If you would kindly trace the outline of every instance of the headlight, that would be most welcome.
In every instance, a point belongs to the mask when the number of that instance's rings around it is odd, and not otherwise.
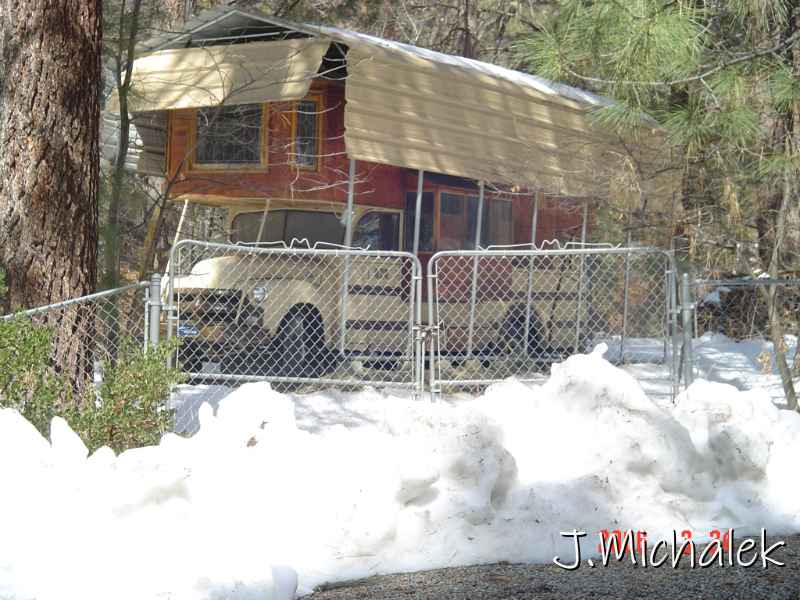
[[[265,300],[270,290],[270,285],[266,284],[262,284],[254,287],[251,292],[251,296],[254,302],[259,303]]]
[[[257,303],[260,303],[266,298],[267,294],[267,290],[266,286],[257,286],[253,288],[251,295],[253,300]]]

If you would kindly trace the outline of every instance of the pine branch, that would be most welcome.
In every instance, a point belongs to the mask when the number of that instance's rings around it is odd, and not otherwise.
[[[800,38],[800,30],[782,42],[772,47],[755,51],[721,63],[699,74],[689,77],[667,81],[646,81],[614,80],[588,76],[578,73],[569,67],[565,67],[566,72],[579,79],[589,82],[607,85],[625,85],[659,87],[669,87],[703,80],[708,77],[733,66],[767,55],[776,54],[790,46]]]

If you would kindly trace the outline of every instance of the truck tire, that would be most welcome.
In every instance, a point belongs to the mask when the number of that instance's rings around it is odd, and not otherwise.
[[[299,306],[292,309],[284,318],[280,326],[278,338],[279,376],[290,377],[314,377],[320,374],[324,340],[322,319],[318,312],[311,306]]]
[[[525,308],[515,306],[509,311],[503,324],[503,338],[513,342],[515,349],[525,348]],[[535,310],[531,310],[527,333],[527,356],[534,358],[538,358],[544,350],[542,338],[541,339],[542,327],[539,319]]]

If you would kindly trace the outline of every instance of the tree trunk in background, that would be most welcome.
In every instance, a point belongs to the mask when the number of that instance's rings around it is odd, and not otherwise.
[[[174,181],[174,177],[166,180],[163,184],[163,190],[150,218],[138,268],[138,275],[140,280],[145,279],[154,269],[158,270],[155,261],[158,245],[165,231],[169,211],[167,209],[169,191]],[[164,9],[163,20],[163,29],[178,31],[191,16],[195,6],[195,0],[162,0]]]
[[[800,187],[797,180],[800,173],[797,166],[795,166],[792,173],[793,183],[793,197],[790,201],[787,216],[787,227],[785,247],[785,259],[790,269],[800,276]],[[789,117],[790,123],[788,134],[790,146],[788,150],[795,158],[794,166],[797,164],[797,156],[800,151],[800,100],[796,100],[790,111]],[[794,13],[794,18],[790,21],[788,31],[784,34],[787,38],[800,32],[800,0],[795,0],[789,4]],[[800,80],[800,41],[795,41],[791,47],[790,56],[793,73],[795,80]]]
[[[781,317],[782,295],[778,294],[777,286],[772,285],[768,287],[761,286],[766,299],[769,318],[770,336],[773,343],[776,365],[780,375],[788,408],[792,410],[798,410],[798,403],[792,377],[792,372],[787,361],[787,353],[784,340],[785,330],[783,321]],[[784,172],[783,185],[783,197],[778,211],[776,227],[775,241],[772,258],[769,265],[769,276],[777,279],[782,254],[781,249],[785,239],[787,216],[794,188],[791,170],[787,167]],[[790,145],[787,137],[786,144],[788,154]]]
[[[138,34],[142,0],[133,0],[129,14],[126,14],[127,3],[123,1],[120,13],[119,28],[119,42],[116,50],[114,75],[116,89],[119,101],[120,121],[117,144],[117,151],[111,174],[111,192],[108,211],[108,220],[104,228],[104,287],[108,289],[118,287],[120,283],[120,253],[119,216],[122,200],[125,169],[129,149],[130,119],[128,112],[128,96],[132,83],[133,57]]]
[[[165,27],[176,31],[180,29],[184,22],[190,18],[195,4],[194,0],[163,0],[163,4],[165,12]]]
[[[800,149],[800,101],[796,101],[786,112],[780,116],[775,128],[773,149],[776,154],[783,153],[786,159],[781,186],[768,200],[759,218],[759,251],[771,278],[779,278],[783,273],[797,267],[796,240],[800,232],[795,231],[798,201],[797,168],[793,166],[792,159]],[[762,287],[766,298],[769,317],[770,336],[773,343],[776,366],[779,372],[789,409],[798,410],[797,394],[793,381],[793,370],[787,359],[787,351],[784,340],[785,324],[781,314],[783,305],[782,296],[778,294],[777,286]],[[800,51],[794,43],[787,52],[786,59],[796,76],[800,76]],[[800,14],[796,14],[782,34],[784,40],[794,35],[800,25]],[[770,227],[763,227],[770,235],[763,235],[761,219],[766,212]],[[760,248],[767,238],[770,245],[768,248]],[[800,2],[794,1],[793,9],[800,8]],[[770,260],[765,260],[768,249]]]
[[[102,1],[98,0],[2,0],[2,61],[9,76],[2,87],[4,109],[0,129],[0,260],[7,272],[9,302],[12,309],[42,305],[94,292],[97,277],[98,175],[99,162],[98,149]],[[56,365],[77,380],[87,364],[83,333],[87,325],[75,310],[74,317],[58,323]]]

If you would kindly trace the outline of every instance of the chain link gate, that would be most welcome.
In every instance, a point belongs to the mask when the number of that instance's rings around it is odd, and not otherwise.
[[[231,383],[261,380],[287,384],[358,385],[405,387],[419,393],[422,387],[422,332],[418,326],[421,313],[421,269],[418,259],[409,253],[397,252],[275,246],[228,245],[186,240],[180,242],[172,249],[166,295],[169,299],[168,336],[180,338],[176,358],[191,380]]]
[[[428,263],[428,319],[433,338],[430,347],[430,388],[435,395],[447,388],[480,387],[512,376],[527,381],[545,380],[550,365],[575,353],[591,351],[599,342],[608,344],[607,358],[616,364],[628,365],[648,393],[674,397],[678,387],[680,344],[678,337],[675,268],[673,258],[667,252],[648,248],[586,248],[550,250],[520,250],[510,249],[439,252]]]

